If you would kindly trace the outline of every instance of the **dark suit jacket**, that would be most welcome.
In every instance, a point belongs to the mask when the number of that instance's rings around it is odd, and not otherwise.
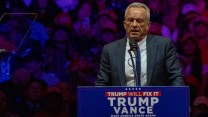
[[[173,42],[169,39],[160,36],[152,35],[147,35],[147,46],[146,44],[147,52],[147,85],[150,86],[173,86],[184,85],[183,77],[181,71],[179,60],[176,57],[176,51],[174,47]],[[119,40],[111,43],[104,46],[101,57],[100,69],[98,73],[96,84],[98,86],[125,86],[126,84],[125,67],[125,54],[126,44],[127,38],[123,38]]]

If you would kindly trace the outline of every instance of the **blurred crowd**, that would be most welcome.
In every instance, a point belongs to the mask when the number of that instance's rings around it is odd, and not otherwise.
[[[125,32],[123,28],[124,12],[126,7],[129,3],[137,1],[146,3],[151,8],[151,24],[149,32],[153,34],[161,35],[173,40],[177,50],[177,57],[180,59],[184,74],[184,79],[187,86],[190,86],[190,95],[191,117],[208,117],[208,0],[1,0],[0,3],[0,68],[0,117],[76,117],[76,86],[93,86],[95,82],[97,73],[99,69],[100,56],[102,51],[102,47],[106,44],[121,38],[125,36]]]

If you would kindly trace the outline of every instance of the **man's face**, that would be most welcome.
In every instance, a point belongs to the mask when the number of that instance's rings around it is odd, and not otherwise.
[[[29,100],[36,101],[34,100],[39,100],[43,94],[42,88],[40,84],[36,82],[33,83],[32,82],[26,91],[26,95],[28,96]]]
[[[195,30],[194,28],[195,32],[195,35],[198,37],[203,38],[207,36],[208,28],[204,23],[200,22],[199,22],[195,24]]]
[[[142,40],[147,33],[149,29],[150,23],[147,16],[147,12],[144,8],[140,8],[132,7],[127,10],[127,15],[126,13],[125,19],[123,23],[125,29],[127,34],[127,37],[130,39],[135,39],[133,40],[138,41]]]
[[[8,107],[8,103],[6,102],[8,102],[7,99],[7,98],[4,92],[0,91],[0,113],[5,112],[6,111]]]
[[[29,60],[31,61],[27,61],[25,64],[25,67],[29,73],[34,75],[37,71],[39,68],[40,70],[41,64],[42,63],[35,60]]]

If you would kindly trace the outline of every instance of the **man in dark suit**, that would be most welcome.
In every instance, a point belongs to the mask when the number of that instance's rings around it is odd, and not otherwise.
[[[101,57],[100,69],[98,73],[96,84],[98,86],[136,86],[135,82],[139,79],[139,86],[179,86],[184,85],[183,77],[181,73],[180,63],[176,57],[176,52],[173,44],[171,40],[160,36],[153,35],[147,34],[150,26],[150,11],[148,7],[142,3],[137,2],[130,4],[127,8],[125,12],[125,20],[123,21],[124,29],[125,27],[127,37],[121,39],[117,41],[111,43],[104,46],[103,51]],[[140,69],[136,71],[138,77],[135,77],[136,75],[132,66],[130,54],[127,52],[130,48],[129,42],[132,42],[132,40],[135,41],[138,47],[137,50],[139,49],[140,53],[139,52],[140,57],[139,62],[134,59],[135,64],[137,61],[140,65]],[[135,66],[139,68],[136,63]]]

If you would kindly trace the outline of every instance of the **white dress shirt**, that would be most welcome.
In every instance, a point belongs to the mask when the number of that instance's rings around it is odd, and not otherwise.
[[[141,65],[141,75],[140,73],[141,86],[143,86],[147,85],[147,57],[146,42],[146,37],[147,39],[146,35],[145,38],[138,42],[137,43],[140,50],[141,62],[140,61]],[[128,51],[130,48],[129,43],[129,39],[127,38],[126,48],[125,57],[125,68],[126,82],[126,86],[135,86],[134,79],[134,73],[131,59],[130,58],[130,53],[129,55]],[[132,51],[132,55],[134,59],[134,65],[135,64],[136,64],[135,60],[136,61],[134,53]]]

